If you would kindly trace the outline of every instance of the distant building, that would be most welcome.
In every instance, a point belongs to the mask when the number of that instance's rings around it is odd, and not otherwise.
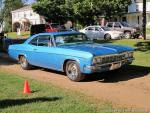
[[[126,21],[130,24],[134,26],[138,26],[142,27],[142,20],[143,6],[143,0],[130,0],[132,1],[131,5],[128,6],[128,12],[122,16],[119,20],[122,21]],[[146,4],[147,10],[146,8],[147,19],[146,26],[149,27],[150,27],[150,0],[146,0]]]
[[[17,31],[18,27],[19,28],[22,30],[27,31],[29,30],[31,25],[38,24],[44,24],[45,22],[45,21],[44,17],[41,16],[35,12],[33,10],[31,6],[32,5],[27,5],[29,6],[25,6],[19,9],[15,10],[11,12],[12,14],[12,29],[13,31]]]

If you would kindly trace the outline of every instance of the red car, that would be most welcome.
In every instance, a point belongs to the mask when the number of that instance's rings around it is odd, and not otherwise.
[[[30,31],[31,35],[37,34],[38,33],[51,32],[55,32],[59,31],[60,27],[60,25],[56,23],[52,23],[50,24],[40,24],[32,25]]]
[[[46,24],[45,27],[45,32],[58,32],[59,31],[58,26],[59,28],[59,24],[55,23],[50,23],[52,24]]]

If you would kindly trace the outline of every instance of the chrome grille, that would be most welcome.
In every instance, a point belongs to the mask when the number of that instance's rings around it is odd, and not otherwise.
[[[107,63],[119,61],[123,60],[125,58],[125,54],[121,54],[117,55],[111,56],[106,56],[102,57],[102,64]]]

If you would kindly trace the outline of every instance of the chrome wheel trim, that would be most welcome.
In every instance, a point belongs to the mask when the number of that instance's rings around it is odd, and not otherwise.
[[[26,67],[27,63],[27,61],[25,57],[21,57],[20,59],[20,63],[22,67]]]
[[[111,39],[111,35],[110,34],[106,34],[105,36],[105,40],[107,40]]]
[[[76,79],[77,75],[78,77],[78,69],[76,64],[74,63],[70,63],[68,66],[66,72],[67,70],[67,74],[69,78],[73,80]]]

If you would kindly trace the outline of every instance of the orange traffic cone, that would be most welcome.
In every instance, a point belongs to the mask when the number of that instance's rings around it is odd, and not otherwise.
[[[31,93],[29,85],[27,80],[25,80],[24,85],[23,94],[30,94]]]

